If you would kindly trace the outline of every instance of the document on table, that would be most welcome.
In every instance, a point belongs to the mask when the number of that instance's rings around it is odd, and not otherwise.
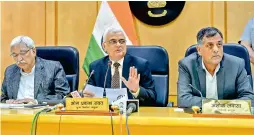
[[[24,108],[24,104],[12,104],[0,103],[0,108]]]
[[[106,96],[109,100],[109,104],[113,103],[112,102],[117,100],[123,97],[125,97],[127,101],[128,96],[127,94],[127,90],[126,88],[116,89],[110,88],[106,88]],[[100,98],[104,97],[103,96],[103,94],[104,88],[100,87],[98,87],[91,85],[88,84],[85,89],[86,90],[93,92],[95,95],[95,97]]]

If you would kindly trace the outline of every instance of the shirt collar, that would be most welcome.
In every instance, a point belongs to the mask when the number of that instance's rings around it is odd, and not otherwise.
[[[112,67],[115,67],[113,66],[114,64],[114,63],[118,62],[120,65],[121,67],[123,65],[124,57],[123,58],[117,61],[113,61],[110,59],[112,62],[111,68]]]
[[[28,75],[34,74],[35,69],[35,65],[34,65],[30,73],[23,72],[21,68],[20,71],[21,75],[27,76]]]
[[[204,64],[203,57],[202,60],[202,68],[205,69],[206,72],[209,73]],[[220,63],[219,63],[216,68],[215,70],[215,74],[219,71],[220,67]]]

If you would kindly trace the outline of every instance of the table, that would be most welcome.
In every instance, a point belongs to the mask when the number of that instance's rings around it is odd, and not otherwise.
[[[142,107],[138,113],[133,113],[128,119],[128,123],[131,135],[140,135],[144,134],[151,135],[165,134],[176,135],[236,135],[254,135],[254,119],[226,118],[195,118],[190,114],[182,112],[174,112],[174,108],[162,108]],[[110,116],[91,116],[69,115],[56,115],[52,112],[48,113],[42,113],[38,120],[37,131],[37,135],[51,135],[55,134],[66,135],[111,135],[111,121]],[[27,135],[30,133],[31,123],[33,117],[38,110],[20,109],[2,109],[1,114],[1,131],[2,135],[18,134],[19,135]],[[120,116],[113,116],[114,130],[115,135],[121,135],[121,126],[122,128],[122,134],[126,135],[127,131],[125,127],[125,123],[126,117],[123,117],[121,122]]]

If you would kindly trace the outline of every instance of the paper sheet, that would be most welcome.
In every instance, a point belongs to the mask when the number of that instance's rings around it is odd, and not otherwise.
[[[106,96],[109,100],[110,105],[113,101],[115,101],[123,97],[127,99],[126,100],[128,99],[127,90],[126,88],[116,89],[110,88],[106,88]],[[93,92],[95,95],[95,97],[102,98],[103,96],[103,94],[104,88],[94,86],[87,84],[89,85],[87,85],[85,90],[87,90]]]

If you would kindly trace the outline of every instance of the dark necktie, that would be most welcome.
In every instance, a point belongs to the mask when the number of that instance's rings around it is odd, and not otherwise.
[[[111,83],[111,88],[120,88],[120,77],[118,67],[119,69],[120,64],[117,62],[116,62],[112,65],[115,67],[115,71],[112,78]]]

